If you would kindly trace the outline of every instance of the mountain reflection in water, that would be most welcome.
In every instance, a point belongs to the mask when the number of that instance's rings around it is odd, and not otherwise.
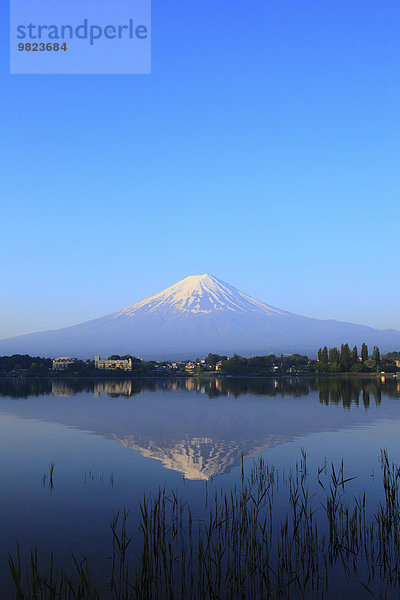
[[[179,472],[189,480],[208,480],[227,471],[244,458],[255,456],[269,448],[288,442],[301,435],[364,425],[368,420],[366,409],[379,408],[379,418],[390,418],[398,409],[390,404],[381,407],[383,397],[400,397],[400,383],[393,379],[324,378],[308,379],[291,378],[273,379],[165,379],[121,379],[77,380],[70,379],[34,380],[0,380],[0,411],[23,418],[52,422],[79,428],[118,442],[124,447],[137,451],[144,457],[161,461],[165,468]],[[34,401],[24,402],[15,401],[22,398]],[[346,411],[331,409],[342,406]]]

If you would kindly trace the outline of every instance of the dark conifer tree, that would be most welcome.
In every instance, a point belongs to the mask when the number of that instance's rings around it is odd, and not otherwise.
[[[329,362],[339,364],[340,360],[340,356],[339,351],[337,347],[332,347],[334,348],[330,348],[329,353]]]
[[[328,350],[326,346],[325,345],[322,351],[322,354],[321,359],[323,363],[327,363],[329,362],[328,357]]]
[[[380,351],[378,347],[376,346],[374,346],[372,354],[372,359],[376,361],[377,364],[380,363]]]
[[[362,360],[364,363],[367,359],[368,361],[368,348],[366,344],[364,343],[362,344],[361,355]]]
[[[341,348],[340,357],[340,362],[341,366],[346,373],[349,369],[351,365],[351,354],[350,349],[348,344],[346,343],[347,344],[342,344]]]
[[[352,365],[357,364],[358,360],[358,351],[357,346],[354,346],[352,351],[351,354],[351,359]]]
[[[318,361],[322,361],[322,348],[319,348],[318,351]]]

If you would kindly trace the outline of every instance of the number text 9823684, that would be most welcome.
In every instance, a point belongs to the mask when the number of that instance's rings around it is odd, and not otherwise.
[[[46,51],[48,52],[53,51],[57,52],[58,51],[67,51],[67,44],[64,42],[63,44],[55,43],[18,43],[18,49],[20,52],[27,51],[38,52],[42,52]]]

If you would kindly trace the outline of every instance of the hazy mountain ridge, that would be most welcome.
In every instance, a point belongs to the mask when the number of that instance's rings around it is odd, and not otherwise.
[[[187,277],[187,278],[153,296],[124,309],[98,319],[58,330],[30,334],[0,341],[0,354],[25,353],[48,356],[70,355],[89,359],[96,355],[124,354],[129,353],[148,359],[187,359],[204,356],[210,352],[229,355],[236,353],[247,356],[272,353],[278,354],[296,352],[314,357],[319,346],[337,346],[344,342],[354,345],[366,342],[369,346],[378,345],[384,352],[400,348],[400,330],[377,330],[370,327],[331,320],[319,320],[301,316],[281,310],[254,299],[233,287],[208,274]]]

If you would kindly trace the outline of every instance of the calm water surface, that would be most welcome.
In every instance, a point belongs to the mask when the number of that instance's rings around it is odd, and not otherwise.
[[[299,458],[301,447],[307,451],[310,469],[324,462],[345,460],[346,474],[359,476],[352,483],[354,494],[366,488],[372,497],[381,495],[378,460],[381,448],[386,448],[392,461],[400,463],[400,382],[392,379],[285,379],[151,380],[110,380],[75,381],[61,380],[0,380],[0,573],[2,597],[9,597],[11,590],[6,558],[18,540],[26,553],[35,545],[46,560],[52,550],[59,564],[70,565],[71,552],[82,552],[99,573],[108,565],[110,551],[110,522],[113,511],[126,507],[131,509],[131,521],[135,522],[139,503],[144,494],[156,493],[161,485],[190,500],[194,510],[201,511],[206,496],[216,488],[230,488],[240,480],[242,456],[245,468],[249,469],[255,457],[261,456],[279,469],[290,469]],[[54,462],[53,490],[48,484],[47,472]]]

